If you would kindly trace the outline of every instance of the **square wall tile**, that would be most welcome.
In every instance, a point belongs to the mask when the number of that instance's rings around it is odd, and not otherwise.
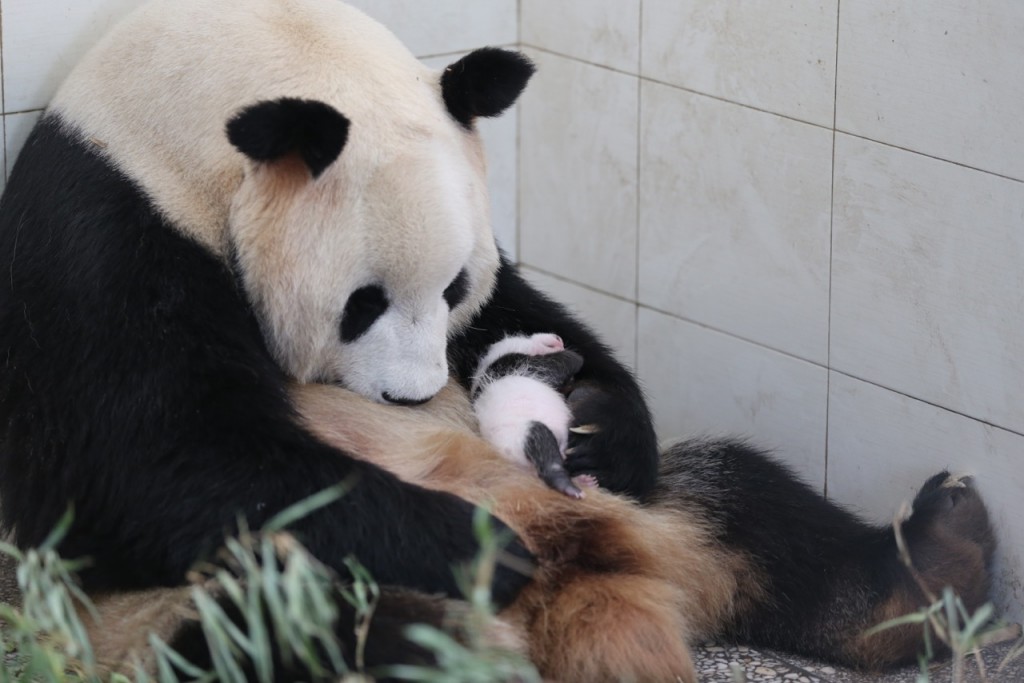
[[[37,0],[4,0],[2,33],[4,110],[10,112],[38,109],[46,106],[59,85],[70,72],[82,55],[115,23],[144,0],[65,0],[58,2],[41,2]]]
[[[927,478],[942,470],[973,475],[994,522],[999,545],[994,570],[994,597],[1005,619],[1024,621],[1024,527],[1019,523],[1024,511],[1020,495],[1024,488],[1024,436],[999,429],[835,372],[831,379],[828,443],[828,497],[865,513],[877,523],[889,524],[903,499],[910,501]]]
[[[522,99],[520,113],[520,258],[523,263],[626,299],[635,299],[636,265],[636,215],[638,78],[543,52],[529,51],[539,68]]]
[[[837,127],[852,133],[1024,180],[1024,127],[1020,123],[1024,107],[1024,4],[1018,0],[947,0],[937,3],[892,2],[888,0],[860,0],[841,5],[837,102]]]
[[[518,259],[517,217],[518,194],[517,190],[518,124],[518,105],[512,107],[497,118],[479,118],[476,123],[482,137],[487,159],[489,196],[491,205],[492,228],[499,244],[514,262]],[[466,54],[462,52],[453,54],[434,56],[421,60],[425,65],[440,71]]]
[[[822,364],[827,360],[832,131],[647,81],[642,84],[639,302]]]
[[[768,0],[645,0],[642,9],[642,43],[641,72],[643,76],[821,125],[831,127],[833,118],[838,0],[797,0],[784,3]]]
[[[478,47],[508,45],[518,42],[518,15],[517,0],[476,0],[472,3],[461,0],[434,0],[428,3],[417,0],[348,0],[351,4],[361,9],[387,27],[418,57],[472,50]]]
[[[561,0],[557,3],[546,0],[522,0],[521,19],[521,41],[526,44],[632,73],[639,73],[640,29],[640,0]]]
[[[752,444],[772,451],[777,458],[789,465],[819,492],[823,490],[825,471],[827,372],[825,368],[641,307],[639,314],[638,371],[653,409],[660,439],[665,445],[684,437],[711,436],[749,437]]]
[[[21,149],[42,113],[41,111],[20,113],[4,115],[4,134],[6,161],[5,178],[9,175],[19,153]]]
[[[843,134],[837,136],[836,155],[831,340],[831,363],[835,369],[1018,432],[1024,431],[1024,184]]]
[[[636,304],[579,285],[529,268],[523,268],[522,273],[529,282],[558,302],[564,305],[581,320],[594,330],[607,345],[615,352],[618,359],[632,368],[636,368]]]

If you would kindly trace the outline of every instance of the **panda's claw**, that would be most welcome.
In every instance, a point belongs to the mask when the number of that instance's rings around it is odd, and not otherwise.
[[[595,424],[588,424],[584,425],[580,425],[568,428],[571,433],[582,435],[590,435],[595,434],[601,431],[599,426]]]

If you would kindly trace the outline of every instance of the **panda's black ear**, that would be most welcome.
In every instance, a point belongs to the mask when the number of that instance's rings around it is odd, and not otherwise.
[[[229,120],[226,127],[228,139],[237,149],[255,161],[271,162],[292,154],[298,154],[308,167],[313,177],[317,178],[339,155],[346,142],[350,123],[347,118],[331,106],[320,101],[291,98],[282,98],[276,100],[259,102],[243,109]]]
[[[447,67],[441,77],[442,95],[447,108],[452,117],[466,127],[471,126],[474,119],[481,116],[490,117],[499,115],[514,103],[521,93],[535,70],[534,64],[523,54],[491,47],[486,47],[474,51]]]

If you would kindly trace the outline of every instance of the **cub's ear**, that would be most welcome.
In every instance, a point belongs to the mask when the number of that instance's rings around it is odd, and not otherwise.
[[[233,146],[256,162],[271,162],[291,154],[299,155],[308,167],[313,177],[317,178],[339,155],[346,142],[350,123],[346,117],[329,105],[320,101],[291,98],[283,98],[275,100],[258,102],[238,112],[226,124],[227,137]]]
[[[516,101],[535,70],[533,63],[521,53],[490,47],[486,47],[474,51],[447,67],[441,77],[442,95],[447,108],[452,117],[464,126],[470,127],[476,117],[491,117],[499,115]]]

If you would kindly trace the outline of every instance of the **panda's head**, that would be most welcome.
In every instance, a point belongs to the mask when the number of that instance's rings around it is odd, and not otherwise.
[[[446,340],[484,304],[493,286],[498,259],[490,224],[484,160],[474,119],[499,114],[515,101],[534,69],[519,53],[487,48],[469,54],[439,74],[435,85],[444,109],[410,122],[381,111],[383,122],[351,116],[321,99],[280,98],[255,102],[237,112],[225,126],[229,140],[249,161],[232,205],[229,221],[232,255],[277,357],[288,372],[301,381],[337,382],[375,401],[414,405],[432,398],[447,382]]]
[[[358,10],[335,0],[151,0],[126,17],[83,58],[55,96],[50,109],[85,140],[102,141],[101,153],[147,195],[172,228],[198,242],[235,270],[278,363],[297,380],[338,383],[379,402],[415,403],[433,396],[446,383],[446,342],[491,295],[498,259],[490,224],[484,155],[474,123],[478,117],[498,115],[514,103],[534,69],[528,60],[516,53],[489,48],[473,52],[441,72],[423,66],[388,30]]]

